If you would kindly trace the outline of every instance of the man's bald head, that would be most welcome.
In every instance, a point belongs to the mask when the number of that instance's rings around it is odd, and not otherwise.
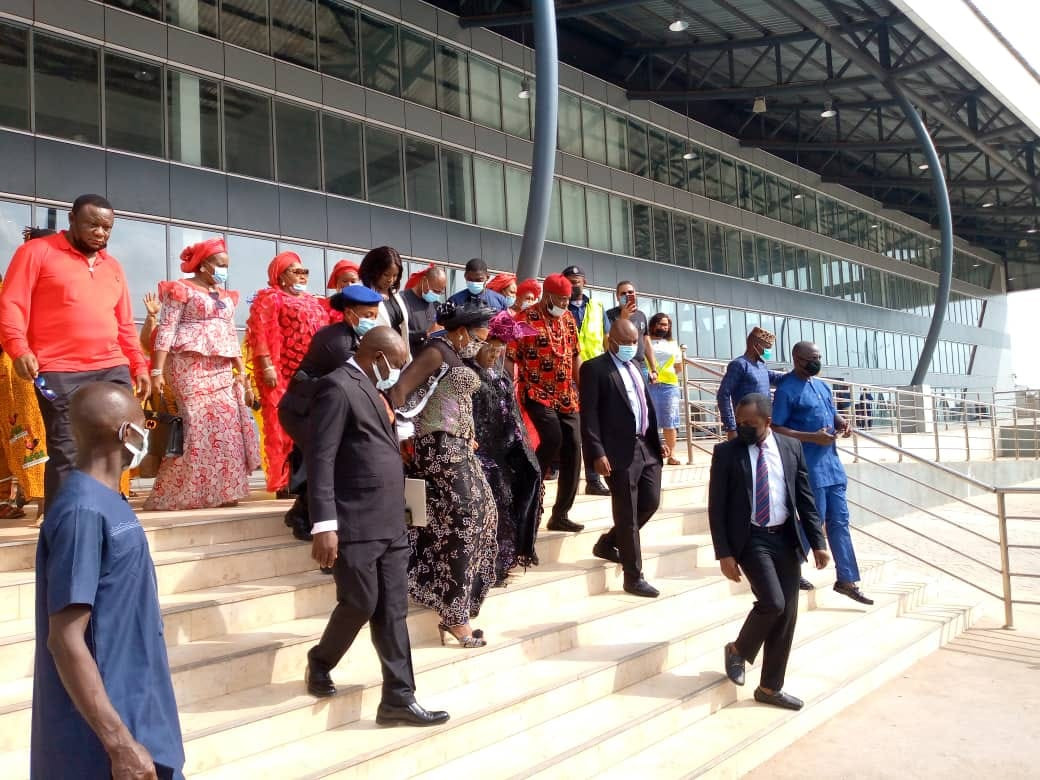
[[[108,382],[86,384],[71,396],[69,404],[70,421],[80,454],[86,455],[93,451],[99,452],[123,447],[117,435],[124,423],[132,423],[143,428],[145,419],[141,407],[127,387]]]

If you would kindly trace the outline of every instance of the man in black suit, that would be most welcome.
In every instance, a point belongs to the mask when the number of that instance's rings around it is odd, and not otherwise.
[[[622,564],[624,573],[624,590],[637,596],[656,597],[660,593],[643,578],[640,545],[640,530],[657,510],[660,502],[662,464],[671,453],[660,441],[655,413],[641,372],[633,362],[641,334],[629,319],[618,319],[611,325],[606,352],[581,364],[579,379],[582,445],[597,474],[606,479],[610,489],[614,527],[598,540],[593,549],[595,556]]]
[[[337,588],[337,605],[319,643],[308,652],[307,691],[321,698],[337,693],[330,674],[351,645],[364,622],[370,622],[371,638],[382,665],[383,689],[376,719],[379,724],[435,725],[449,720],[447,712],[426,710],[416,702],[407,622],[407,569],[410,552],[405,521],[403,466],[391,408],[381,392],[391,388],[409,356],[405,342],[393,329],[376,326],[361,339],[355,356],[317,382],[308,421],[308,445],[304,453],[309,481],[308,502],[313,525],[312,557],[322,568],[332,568]]]
[[[753,662],[760,649],[765,648],[760,683],[754,694],[756,701],[796,710],[804,706],[802,701],[782,690],[796,623],[799,593],[800,563],[812,551],[817,569],[823,569],[829,561],[825,538],[816,509],[800,442],[771,432],[772,405],[767,395],[755,393],[743,397],[735,411],[737,438],[715,446],[710,471],[708,512],[715,553],[725,577],[739,583],[742,572],[747,576],[756,601],[735,642],[726,645],[724,656],[727,675],[737,686],[745,683],[745,661]]]

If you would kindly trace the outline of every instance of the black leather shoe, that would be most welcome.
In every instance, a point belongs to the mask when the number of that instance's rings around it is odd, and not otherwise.
[[[853,600],[865,605],[874,605],[874,600],[866,596],[855,583],[847,582],[836,582],[834,586],[834,590],[839,593],[848,597]]]
[[[338,692],[329,672],[318,671],[308,662],[305,678],[308,693],[319,698],[324,698],[333,696]]]
[[[754,692],[754,699],[758,702],[792,710],[800,710],[804,705],[803,701],[782,691],[783,690],[770,694],[766,693],[761,688],[757,688]]]
[[[659,591],[648,583],[642,576],[636,579],[630,579],[626,577],[623,586],[624,591],[633,595],[649,598],[655,598],[659,596]]]
[[[584,530],[584,525],[573,522],[566,518],[551,518],[546,526],[548,530],[570,532],[580,532]]]
[[[601,536],[594,546],[592,551],[594,556],[610,562],[620,564],[621,562],[619,552],[616,547],[610,544],[605,536]]]
[[[727,676],[735,685],[742,686],[745,684],[745,660],[733,650],[731,650],[731,645],[727,644],[724,649],[724,664]]]
[[[428,711],[416,702],[405,705],[388,705],[380,703],[377,710],[376,721],[378,725],[395,725],[434,726],[448,721],[450,717],[446,711]]]
[[[815,589],[815,587],[812,582],[801,576],[799,584],[799,589],[805,591],[811,591]]]
[[[603,496],[610,496],[611,494],[610,490],[602,480],[598,479],[587,482],[585,492],[588,495]]]

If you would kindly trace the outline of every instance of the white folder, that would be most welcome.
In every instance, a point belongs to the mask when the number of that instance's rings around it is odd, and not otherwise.
[[[427,526],[426,490],[426,482],[422,479],[405,478],[405,490],[406,520],[408,526]]]

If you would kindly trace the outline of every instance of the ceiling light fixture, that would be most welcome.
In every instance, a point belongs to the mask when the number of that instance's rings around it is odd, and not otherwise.
[[[837,110],[833,106],[833,102],[829,100],[825,101],[823,112],[822,110],[819,117],[827,119],[835,117],[837,114]]]
[[[927,163],[922,163],[917,166],[919,171],[925,171],[929,169],[929,164]]]
[[[987,201],[981,204],[981,208],[992,208],[995,204],[995,203],[991,201]]]
[[[1031,234],[1035,234],[1039,232],[1040,232],[1040,228],[1034,226],[1034,227],[1027,229],[1027,233]]]
[[[793,195],[793,199],[798,200],[802,199],[803,195],[800,193],[796,193]]]
[[[690,147],[683,155],[683,160],[692,160],[697,158],[697,153]]]
[[[879,229],[880,227],[881,226],[877,223],[874,223],[870,225],[871,230],[872,229]]]
[[[522,100],[528,100],[530,97],[530,86],[529,81],[525,76],[521,83],[521,87],[518,93],[517,92],[517,97]]]
[[[686,31],[689,27],[689,23],[683,19],[677,18],[670,23],[668,28],[671,32],[678,33]]]
[[[766,113],[767,109],[765,97],[761,96],[754,97],[752,112],[755,114],[759,114]]]

